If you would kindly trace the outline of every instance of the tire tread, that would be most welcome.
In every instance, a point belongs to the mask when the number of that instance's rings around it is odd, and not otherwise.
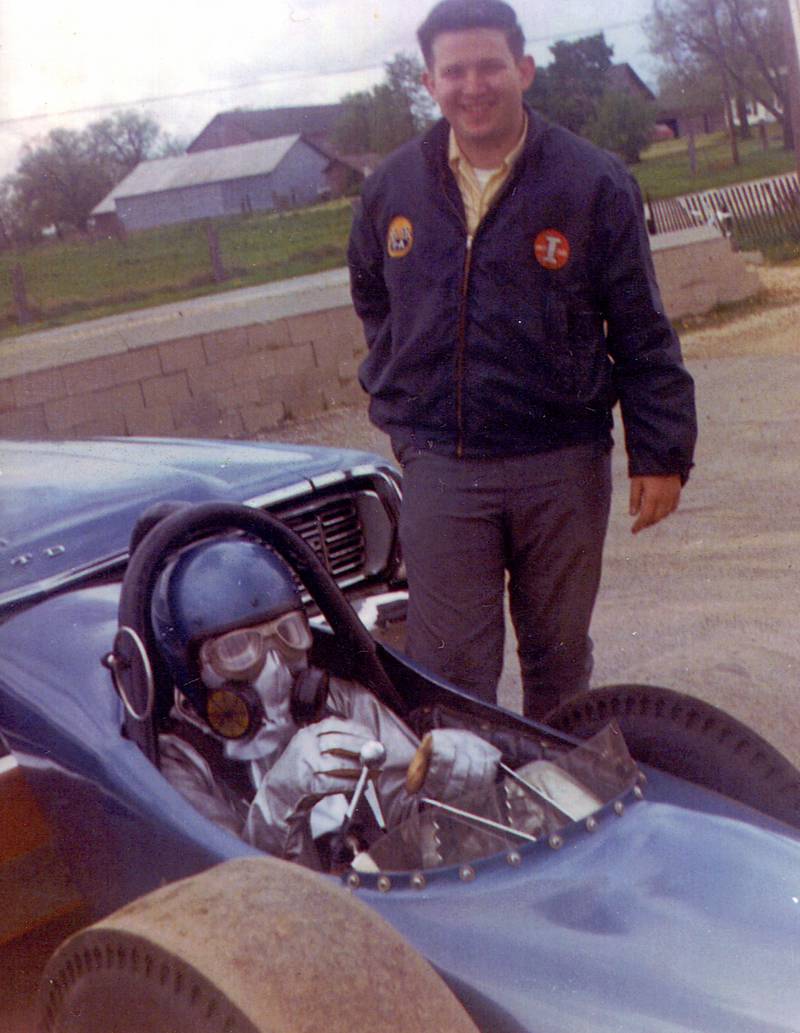
[[[617,721],[633,754],[638,760],[722,793],[796,827],[800,827],[800,772],[770,744],[735,718],[705,702],[664,687],[634,684],[607,686],[590,691],[560,705],[544,719],[546,724],[579,738],[585,738],[597,732],[612,719]]]

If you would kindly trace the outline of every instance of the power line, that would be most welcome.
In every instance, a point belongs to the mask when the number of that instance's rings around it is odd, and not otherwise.
[[[134,106],[153,104],[174,100],[186,99],[206,94],[227,93],[299,79],[304,79],[351,74],[382,69],[383,65],[367,65],[358,67],[318,73],[299,72],[276,75],[270,78],[232,84],[225,86],[205,88],[182,92],[88,106],[53,112],[46,112],[0,120],[0,126],[10,125],[25,122]]]
[[[0,119],[0,127],[28,122],[158,103],[220,93],[228,93],[295,80],[354,74],[382,70],[384,66],[371,64],[317,73],[300,72],[276,74],[268,78],[217,87],[210,87],[175,93],[81,107],[52,112],[41,112],[36,114]],[[639,20],[629,20],[608,26],[526,38],[526,43],[543,43],[572,38],[579,38],[641,25]]]
[[[640,27],[641,23],[641,19],[631,19],[626,21],[607,26],[598,26],[588,29],[584,29],[561,33],[557,33],[539,37],[530,37],[526,35],[526,43],[540,43],[575,37],[582,38],[610,31],[633,27]]]

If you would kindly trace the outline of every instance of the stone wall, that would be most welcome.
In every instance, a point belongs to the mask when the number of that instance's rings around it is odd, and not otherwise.
[[[364,400],[356,372],[365,351],[361,327],[350,304],[345,269],[161,308],[0,341],[0,438],[62,438],[107,435],[249,437],[268,432],[287,420],[315,415],[327,409]],[[701,228],[655,238],[653,255],[666,309],[671,318],[706,312],[718,304],[752,296],[761,286],[757,275],[716,231]]]
[[[62,438],[107,435],[250,437],[290,419],[303,417],[364,398],[357,380],[357,367],[364,350],[361,328],[351,306],[194,335],[28,372],[0,380],[0,437]]]
[[[671,319],[707,313],[720,305],[750,298],[762,288],[757,272],[747,266],[742,255],[732,249],[731,242],[712,227],[699,227],[694,229],[659,235],[652,239],[653,258],[665,308]]]

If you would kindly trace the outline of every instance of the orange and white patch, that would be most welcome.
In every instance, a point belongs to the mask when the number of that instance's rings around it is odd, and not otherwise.
[[[387,235],[387,254],[393,258],[401,258],[406,256],[413,247],[413,227],[411,221],[404,216],[395,216],[390,223]]]
[[[570,259],[570,246],[568,240],[560,231],[551,228],[541,231],[537,236],[534,243],[534,250],[535,256],[540,265],[547,269],[556,270],[563,268]]]

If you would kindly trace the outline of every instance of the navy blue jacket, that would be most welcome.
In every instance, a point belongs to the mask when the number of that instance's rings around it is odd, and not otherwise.
[[[462,199],[447,159],[448,124],[441,120],[424,136],[396,150],[365,183],[348,250],[354,306],[364,325],[369,351],[360,369],[361,383],[371,396],[370,418],[390,435],[397,450],[410,443],[452,456],[497,457],[534,453],[587,442],[611,445],[612,407],[620,400],[631,474],[689,473],[696,435],[693,382],[682,364],[679,343],[663,310],[655,279],[638,186],[619,160],[531,112],[525,146],[504,186],[470,242]]]

